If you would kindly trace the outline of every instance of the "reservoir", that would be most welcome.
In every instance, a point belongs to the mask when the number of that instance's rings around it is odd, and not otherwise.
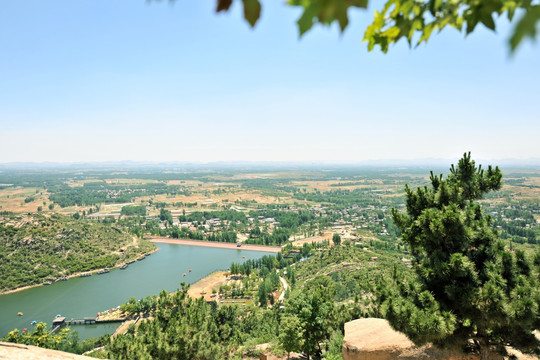
[[[116,269],[104,274],[81,278],[74,278],[67,281],[60,281],[48,286],[42,286],[15,293],[0,296],[0,338],[15,328],[32,330],[31,321],[45,322],[50,326],[56,315],[60,314],[68,319],[80,319],[91,316],[95,317],[97,313],[121,305],[132,297],[139,299],[149,295],[158,295],[161,290],[174,291],[179,288],[181,282],[193,283],[215,271],[229,269],[231,262],[240,263],[250,259],[258,259],[265,255],[275,255],[271,253],[234,249],[227,249],[158,243],[159,250],[143,260],[130,264],[126,270]],[[70,328],[77,331],[81,339],[98,336],[108,333],[113,333],[119,323],[98,325],[74,325]],[[17,312],[22,312],[24,316],[17,316]]]

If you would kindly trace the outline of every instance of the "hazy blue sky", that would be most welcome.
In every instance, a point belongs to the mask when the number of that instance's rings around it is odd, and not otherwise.
[[[1,2],[0,9],[0,162],[25,161],[94,161],[117,160],[188,161],[244,160],[347,161],[393,158],[405,159],[435,157],[456,159],[466,150],[478,158],[540,158],[540,46],[526,43],[513,58],[508,55],[507,41],[511,27],[501,20],[497,35],[480,27],[469,38],[451,29],[433,37],[428,44],[411,51],[405,43],[392,47],[389,53],[369,52],[361,41],[365,27],[379,3],[372,1],[369,11],[351,11],[351,27],[341,36],[336,28],[317,28],[299,40],[295,22],[300,12],[274,0],[265,0],[261,22],[252,31],[242,19],[238,4],[230,14],[214,14],[215,0],[178,0],[174,6],[167,2],[136,0],[30,0]]]

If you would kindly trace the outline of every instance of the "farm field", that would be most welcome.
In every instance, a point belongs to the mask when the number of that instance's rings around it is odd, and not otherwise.
[[[36,174],[13,171],[0,172],[0,211],[7,213],[42,212],[74,216],[89,221],[107,222],[141,236],[165,236],[177,238],[248,243],[283,246],[290,242],[296,246],[313,241],[329,240],[335,232],[346,240],[388,246],[398,246],[398,234],[390,218],[391,207],[399,209],[404,206],[404,187],[406,183],[412,188],[428,183],[427,169],[363,168],[350,168],[256,171],[230,169],[218,171],[210,168],[178,173],[168,171],[138,172],[135,168],[128,171],[93,171],[81,169],[75,172],[51,171],[45,179]],[[504,238],[514,242],[534,245],[540,235],[540,169],[503,169],[504,185],[500,191],[490,194],[483,202],[502,232]],[[135,214],[122,209],[134,207],[145,208]]]

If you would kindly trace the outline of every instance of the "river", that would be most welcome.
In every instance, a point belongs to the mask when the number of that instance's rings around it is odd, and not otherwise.
[[[32,329],[31,321],[45,322],[50,326],[57,313],[68,318],[81,319],[88,316],[95,316],[99,312],[115,307],[125,302],[131,297],[142,298],[147,295],[158,294],[162,290],[173,291],[179,288],[179,284],[183,281],[191,284],[217,270],[227,270],[232,262],[240,263],[249,259],[257,259],[265,255],[275,254],[237,249],[226,249],[157,243],[159,250],[143,260],[130,264],[126,270],[116,269],[104,274],[58,282],[48,286],[42,286],[15,293],[0,296],[0,337],[17,327],[20,331],[24,328]],[[119,324],[104,324],[102,325],[75,325],[70,327],[78,332],[81,339],[112,333]],[[17,312],[22,312],[24,316],[17,316]]]

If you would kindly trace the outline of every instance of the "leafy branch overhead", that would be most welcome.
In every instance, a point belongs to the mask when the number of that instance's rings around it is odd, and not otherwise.
[[[513,52],[525,38],[536,39],[537,31],[540,21],[540,4],[532,0],[387,0],[382,9],[375,12],[373,21],[366,29],[363,41],[367,42],[370,52],[377,44],[385,54],[390,45],[404,38],[410,46],[417,46],[423,42],[427,42],[434,31],[440,32],[447,27],[451,27],[468,34],[474,31],[479,23],[495,32],[496,28],[495,19],[504,16],[515,25],[508,43]],[[330,25],[336,21],[343,33],[349,24],[348,9],[353,8],[367,9],[368,0],[288,0],[286,4],[296,7],[300,7],[304,10],[297,22],[300,36],[310,30],[315,24]],[[260,18],[262,6],[259,0],[242,0],[244,17],[253,28]],[[216,12],[229,11],[234,0],[217,0]]]

